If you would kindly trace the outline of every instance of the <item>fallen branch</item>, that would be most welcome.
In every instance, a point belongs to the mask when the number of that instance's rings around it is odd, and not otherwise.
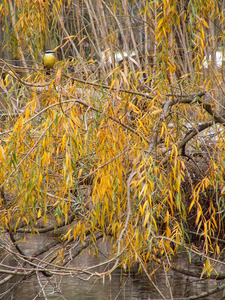
[[[211,290],[207,292],[204,292],[198,295],[192,296],[185,298],[176,298],[173,300],[194,300],[204,298],[208,296],[216,293],[224,289],[225,289],[225,283],[224,285],[218,286],[214,289]],[[223,299],[222,297],[221,299]]]
[[[193,99],[185,96],[181,96],[181,98],[177,98],[172,100],[167,101],[164,105],[163,109],[163,113],[160,119],[162,122],[170,107],[171,107],[179,103],[185,103],[189,104],[194,102],[196,101],[203,106],[203,107],[213,118],[213,120],[199,125],[189,131],[184,138],[184,139],[177,144],[177,151],[181,150],[182,148],[182,155],[185,155],[185,147],[188,142],[195,136],[200,132],[210,127],[214,124],[219,123],[222,125],[225,125],[225,115],[219,115],[213,108],[211,103],[208,103],[200,98],[206,95],[206,91],[204,91],[197,94],[193,95]],[[165,165],[168,161],[170,157],[171,156],[166,156],[160,163],[160,164]]]

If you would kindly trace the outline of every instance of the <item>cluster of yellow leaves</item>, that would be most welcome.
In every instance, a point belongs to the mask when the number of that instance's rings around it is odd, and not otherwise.
[[[174,38],[173,25],[179,26],[182,18],[187,22],[186,31],[191,33],[193,44],[192,51],[196,52],[196,60],[202,61],[205,38],[204,28],[208,28],[207,15],[212,9],[216,11],[215,1],[203,1],[204,6],[190,3],[183,16],[179,15],[177,9],[179,1],[153,1],[147,4],[152,12],[156,9],[154,33],[157,51],[157,59],[154,68],[155,79],[153,89],[152,98],[123,93],[119,93],[121,86],[130,87],[132,74],[118,67],[109,73],[105,79],[112,78],[108,91],[94,91],[91,87],[68,81],[62,94],[54,87],[66,81],[60,70],[56,79],[51,82],[48,90],[43,90],[38,96],[33,92],[27,100],[25,109],[14,122],[10,131],[5,133],[0,148],[0,185],[8,192],[12,192],[16,200],[9,208],[1,211],[2,226],[8,226],[12,221],[15,231],[21,220],[33,227],[38,218],[43,217],[46,225],[50,213],[56,223],[67,222],[69,215],[77,209],[77,204],[82,214],[74,226],[69,228],[64,237],[68,241],[79,237],[84,240],[86,231],[101,231],[112,236],[115,242],[115,248],[125,249],[123,253],[124,262],[128,264],[133,260],[137,260],[140,254],[146,263],[152,256],[174,254],[177,249],[185,243],[185,228],[188,214],[196,207],[195,225],[198,231],[203,228],[202,235],[205,239],[205,249],[207,253],[213,248],[211,236],[215,236],[219,226],[215,204],[211,201],[209,209],[205,212],[199,200],[199,195],[211,187],[218,189],[223,183],[223,154],[219,158],[217,164],[212,161],[210,179],[206,175],[194,189],[190,206],[185,202],[182,187],[187,169],[184,160],[179,156],[178,145],[185,135],[185,126],[191,116],[196,116],[196,123],[208,119],[201,107],[188,108],[183,104],[177,103],[169,116],[163,116],[162,104],[167,100],[174,100],[174,95],[165,96],[176,86],[174,79],[176,68],[174,49]],[[17,1],[15,4],[23,6],[18,16],[17,30],[21,32],[21,36],[33,36],[35,31],[49,31],[46,27],[50,17],[59,10],[62,1],[51,2],[47,1]],[[185,78],[181,78],[178,85],[179,93],[189,95],[196,91],[196,82],[191,86],[185,83]],[[217,204],[220,210],[219,217],[223,219],[224,201],[224,188]],[[33,82],[43,82],[42,74],[34,75]],[[142,13],[150,19],[151,15],[146,6]],[[78,88],[86,95],[82,100],[78,96]],[[211,266],[206,262],[205,272],[211,271]],[[85,180],[90,177],[89,188]],[[224,140],[219,146],[224,149]],[[211,214],[210,218],[206,219],[206,214]],[[162,163],[166,156],[167,164]],[[35,22],[40,16],[40,23]],[[197,141],[192,146],[197,148]],[[128,180],[133,173],[132,181]],[[196,31],[192,31],[194,23]]]

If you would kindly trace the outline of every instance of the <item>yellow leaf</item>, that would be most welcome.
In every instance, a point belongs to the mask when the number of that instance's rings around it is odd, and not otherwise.
[[[64,150],[66,141],[66,134],[64,134],[62,140],[61,149]]]
[[[68,206],[66,202],[64,208],[65,220],[66,218],[65,222],[67,222],[68,212]]]
[[[64,38],[63,39],[63,40],[67,40],[68,38],[68,40],[72,38],[76,38],[76,35],[70,35],[72,36],[68,36]],[[54,48],[54,51],[59,48],[58,46],[55,50]]]
[[[160,136],[159,135],[160,139],[163,135],[164,133],[164,127],[162,125]]]
[[[22,128],[23,124],[23,117],[21,116],[16,123],[14,127],[14,128],[13,132],[17,132],[18,131]]]
[[[150,216],[150,212],[147,212],[147,213],[144,220],[144,228],[149,220]]]
[[[70,155],[67,151],[66,153],[66,166],[69,167],[70,163]]]
[[[83,171],[82,167],[81,169],[79,169],[78,173],[78,177],[79,179]]]
[[[116,80],[117,79],[113,79],[111,85],[110,86],[110,90],[114,87]]]
[[[68,239],[69,240],[70,240],[72,229],[67,230],[69,231],[64,235],[64,240]]]
[[[85,36],[86,37],[82,38],[78,44],[78,46],[86,39],[89,37]]]
[[[38,180],[38,186],[40,187],[42,180],[43,177],[41,173],[40,174]]]
[[[221,190],[221,195],[225,193],[225,185]]]
[[[60,224],[61,220],[58,214],[56,214],[56,216],[58,224]]]
[[[2,146],[0,144],[0,161],[3,161],[5,159],[4,150]]]
[[[28,107],[25,112],[25,120],[28,120],[30,116],[30,110]]]
[[[141,214],[142,217],[144,213],[144,212],[143,208],[140,204],[139,209],[139,210]]]
[[[14,231],[16,231],[16,229],[21,219],[20,216],[17,221],[15,226],[14,227]]]
[[[142,177],[138,182],[136,186],[138,187],[143,181],[145,178],[146,177]]]
[[[146,200],[143,206],[143,212],[146,208],[146,206],[150,203]]]
[[[122,75],[123,79],[127,86],[129,86],[129,83],[125,74],[123,74],[125,73],[121,71],[120,74]]]
[[[162,109],[158,109],[156,110],[152,112],[151,111],[151,115],[155,115],[161,113],[162,111]]]
[[[198,207],[197,213],[196,222],[195,222],[197,225],[200,218],[202,216],[202,212]]]
[[[57,86],[60,86],[61,85],[62,73],[62,68],[64,67],[60,66],[56,74],[55,81]]]
[[[40,208],[37,215],[37,216],[39,219],[42,215],[42,210]]]
[[[202,20],[202,22],[206,28],[210,28],[209,27],[207,23],[204,19],[200,19]]]

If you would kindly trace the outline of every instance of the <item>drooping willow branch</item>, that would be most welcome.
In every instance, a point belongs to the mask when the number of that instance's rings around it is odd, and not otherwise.
[[[188,142],[194,137],[202,131],[210,127],[214,124],[219,123],[224,126],[225,126],[225,115],[219,115],[213,108],[212,104],[207,102],[202,99],[202,97],[206,95],[208,93],[205,91],[196,94],[191,97],[183,96],[177,97],[176,99],[168,100],[164,105],[162,115],[160,119],[162,122],[171,107],[179,103],[190,104],[196,102],[198,102],[208,114],[212,116],[213,120],[198,125],[194,128],[189,131],[183,139],[183,140],[178,143],[177,145],[177,149],[178,151],[182,149],[182,154],[185,155],[185,147]],[[169,156],[164,158],[161,162],[161,164],[166,164],[169,158]]]

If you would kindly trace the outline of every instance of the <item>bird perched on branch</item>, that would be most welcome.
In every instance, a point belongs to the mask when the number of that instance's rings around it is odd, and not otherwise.
[[[46,74],[49,75],[50,75],[50,71],[51,67],[52,69],[56,61],[56,58],[53,50],[47,50],[44,55],[43,59],[43,63],[46,69],[47,69]]]

